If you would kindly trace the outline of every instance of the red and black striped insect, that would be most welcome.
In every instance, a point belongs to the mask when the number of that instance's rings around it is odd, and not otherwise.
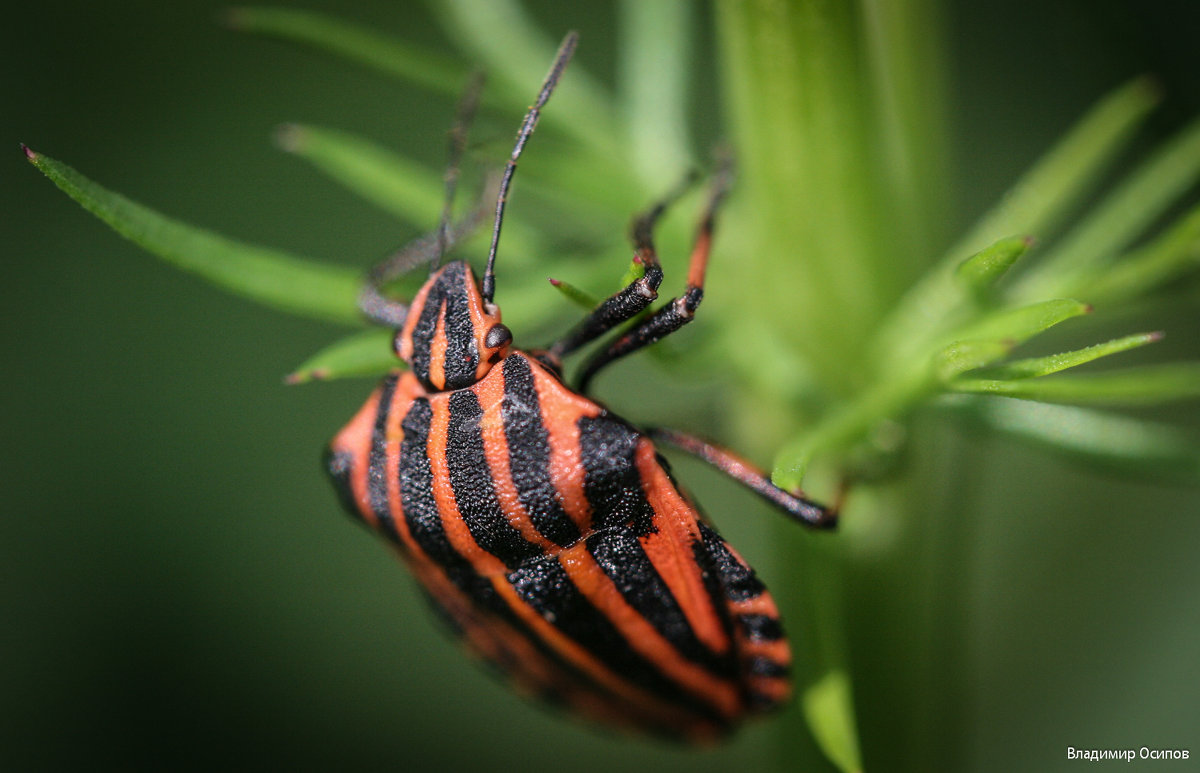
[[[636,428],[584,394],[589,380],[606,365],[663,337],[690,321],[701,300],[715,212],[727,185],[728,173],[718,175],[696,236],[685,293],[644,317],[663,277],[653,244],[652,231],[666,201],[634,221],[633,242],[645,274],[606,300],[563,337],[541,351],[518,351],[493,302],[495,257],[506,196],[516,162],[576,45],[570,34],[523,123],[499,187],[489,259],[481,285],[466,262],[454,261],[436,269],[408,305],[384,297],[381,284],[417,259],[438,259],[460,236],[445,214],[439,230],[373,272],[361,304],[369,316],[396,326],[395,351],[410,367],[387,376],[355,417],[330,443],[328,468],[349,510],[393,544],[427,592],[472,650],[509,675],[519,688],[601,722],[694,741],[721,736],[747,716],[773,708],[790,697],[790,652],[774,601],[753,571],[721,537],[674,480],[653,442],[665,442],[706,459],[809,527],[832,527],[832,512],[772,485],[763,473],[725,451],[678,432]],[[566,386],[561,375],[563,357],[628,321],[629,325],[584,364],[578,390]]]

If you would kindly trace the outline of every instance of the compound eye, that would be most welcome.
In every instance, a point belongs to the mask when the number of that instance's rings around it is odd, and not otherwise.
[[[484,343],[487,348],[492,349],[499,349],[511,343],[512,339],[512,334],[508,327],[498,323],[489,329],[485,337]]]

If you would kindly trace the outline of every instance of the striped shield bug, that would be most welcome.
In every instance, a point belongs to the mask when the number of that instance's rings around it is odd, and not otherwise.
[[[673,445],[713,464],[806,526],[832,527],[833,512],[771,484],[763,473],[726,451],[674,430],[636,428],[585,394],[589,381],[605,366],[675,331],[691,320],[701,300],[715,214],[730,180],[728,169],[717,174],[694,241],[685,293],[647,314],[663,278],[652,237],[666,200],[634,220],[634,252],[645,273],[606,300],[563,336],[542,350],[517,350],[494,302],[496,254],[507,193],[519,157],[577,44],[573,32],[566,39],[522,127],[499,184],[491,243],[482,283],[464,261],[435,265],[470,224],[449,226],[448,204],[438,230],[373,270],[360,303],[368,316],[397,328],[393,348],[410,368],[389,374],[328,449],[328,470],[348,510],[390,542],[472,651],[499,667],[519,688],[601,722],[692,741],[720,737],[745,718],[780,705],[790,696],[790,651],[775,603],[755,573],[715,530],[675,481],[654,443]],[[422,259],[435,263],[430,277],[407,305],[385,296],[382,285]],[[613,330],[615,335],[583,364],[577,390],[568,386],[561,375],[564,357]],[[474,97],[470,88],[451,143],[454,171]],[[453,197],[453,173],[447,175],[447,203]]]

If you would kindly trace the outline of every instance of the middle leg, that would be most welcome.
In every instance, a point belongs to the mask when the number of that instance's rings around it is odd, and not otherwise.
[[[587,360],[579,378],[579,390],[585,394],[591,380],[600,370],[613,362],[663,338],[691,321],[703,297],[705,276],[711,245],[716,212],[728,191],[732,178],[731,164],[724,162],[714,179],[708,202],[698,227],[690,259],[686,288],[684,294],[673,299],[649,317],[633,327]],[[648,224],[642,233],[635,227],[635,240],[642,239],[649,244],[650,232]]]

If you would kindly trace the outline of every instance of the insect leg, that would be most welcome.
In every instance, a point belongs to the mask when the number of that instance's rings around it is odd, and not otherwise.
[[[667,208],[686,192],[694,180],[694,175],[690,175],[675,190],[634,219],[631,228],[631,237],[634,244],[635,260],[645,266],[643,275],[601,303],[564,336],[549,347],[546,353],[557,361],[638,314],[657,298],[657,290],[664,277],[653,242],[653,228]]]
[[[741,483],[791,517],[809,527],[827,529],[835,527],[837,519],[837,508],[828,508],[812,501],[802,495],[794,494],[774,485],[766,474],[750,463],[729,451],[710,444],[694,436],[668,429],[654,427],[645,429],[646,434],[653,439],[683,450],[712,465],[722,472]]]
[[[601,369],[614,361],[663,338],[691,321],[703,297],[703,288],[711,244],[716,211],[728,190],[733,175],[728,164],[724,164],[714,180],[708,202],[698,227],[690,260],[686,287],[683,295],[670,301],[649,317],[619,337],[605,348],[597,352],[586,362],[579,380],[579,391],[585,392],[591,380]],[[634,227],[635,243],[649,243],[651,222],[647,224],[639,220]]]

